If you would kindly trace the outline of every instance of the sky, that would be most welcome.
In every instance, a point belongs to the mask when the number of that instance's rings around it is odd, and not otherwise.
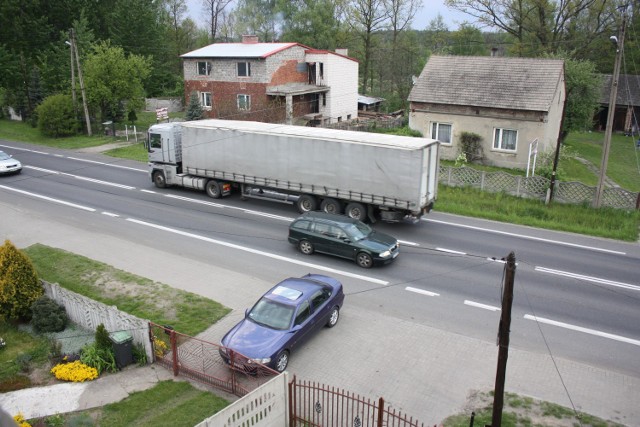
[[[438,14],[442,15],[443,19],[449,30],[457,30],[460,24],[464,21],[472,21],[471,17],[460,12],[447,8],[444,4],[444,0],[422,0],[423,6],[416,16],[412,27],[417,30],[423,30],[429,25],[430,21],[436,18]],[[202,13],[202,0],[187,0],[188,14],[199,26],[205,25],[201,17]]]

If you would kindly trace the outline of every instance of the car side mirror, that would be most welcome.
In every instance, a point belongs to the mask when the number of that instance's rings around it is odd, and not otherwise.
[[[250,309],[248,308],[246,309],[245,310],[245,318],[247,318],[249,314]]]

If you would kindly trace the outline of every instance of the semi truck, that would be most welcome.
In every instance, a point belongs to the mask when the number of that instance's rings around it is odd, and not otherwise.
[[[217,199],[238,192],[242,198],[258,198],[294,204],[301,213],[316,210],[345,215],[359,220],[396,222],[408,219],[416,220],[432,209],[437,193],[437,177],[439,166],[439,141],[427,138],[245,121],[207,119],[194,121],[162,123],[149,127],[147,143],[150,178],[157,188],[176,186],[204,191],[211,197]]]

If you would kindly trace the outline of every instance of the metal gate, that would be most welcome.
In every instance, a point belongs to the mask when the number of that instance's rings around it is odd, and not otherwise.
[[[313,382],[298,381],[295,376],[289,384],[289,426],[322,427],[424,427],[424,424],[393,409],[385,406],[384,398],[380,397],[377,401],[363,398],[357,394]]]
[[[220,389],[238,396],[244,396],[257,387],[272,378],[277,372],[265,366],[253,362],[249,363],[246,357],[216,344],[180,333],[169,327],[158,325],[150,322],[150,339],[153,347],[154,361],[172,370],[175,376],[183,376]],[[222,348],[226,353],[229,363],[225,362],[220,353]]]

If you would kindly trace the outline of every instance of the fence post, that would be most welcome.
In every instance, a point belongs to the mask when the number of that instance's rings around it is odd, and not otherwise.
[[[289,400],[288,398],[289,406],[289,426],[293,426],[295,425],[294,420],[294,408],[296,392],[295,390],[296,382],[296,375],[294,374],[292,381],[288,383],[289,389]]]
[[[173,372],[174,376],[179,376],[178,356],[177,343],[177,339],[175,330],[171,329],[170,332],[170,340],[172,352],[172,358]]]
[[[379,398],[378,408],[377,427],[383,427],[383,421],[384,405],[384,401],[383,396]]]

